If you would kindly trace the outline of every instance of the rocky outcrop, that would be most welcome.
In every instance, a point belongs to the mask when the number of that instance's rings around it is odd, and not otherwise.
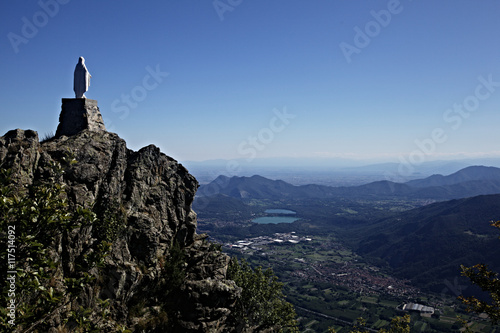
[[[153,320],[165,302],[172,304],[168,313],[169,324],[173,331],[184,332],[230,332],[227,321],[232,306],[239,296],[240,291],[233,281],[225,279],[229,258],[205,241],[204,236],[196,234],[196,216],[191,207],[198,185],[196,179],[178,162],[162,153],[153,144],[135,152],[126,148],[126,142],[115,134],[102,130],[85,129],[72,136],[61,135],[40,144],[36,131],[11,130],[0,138],[0,168],[12,170],[12,181],[20,187],[50,180],[64,184],[70,206],[91,208],[101,220],[112,210],[119,216],[110,252],[103,271],[93,271],[100,283],[94,288],[89,288],[79,302],[86,307],[94,307],[97,298],[110,300],[109,320],[98,322],[103,332],[110,331],[119,324],[125,327],[145,327],[144,322]],[[96,229],[102,221],[98,220],[91,227],[84,230],[76,230],[62,243],[56,245],[65,272],[82,252],[95,241]],[[168,288],[169,272],[165,270],[165,262],[169,257],[175,243],[183,253],[182,269],[185,276],[173,296],[164,295],[161,288]],[[45,319],[52,323],[54,331],[61,325],[64,312],[71,310],[63,308],[51,318]],[[54,174],[53,169],[56,162],[64,166],[64,173],[60,175]]]
[[[39,140],[37,132],[30,130],[25,131],[18,129],[7,132],[3,137],[0,137],[0,166],[4,169],[10,169],[12,172],[12,179],[16,184],[31,185],[35,176],[36,166],[40,157],[39,146],[40,148]]]

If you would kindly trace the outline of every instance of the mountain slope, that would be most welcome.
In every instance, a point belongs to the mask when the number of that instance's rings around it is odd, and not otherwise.
[[[311,185],[295,186],[280,180],[273,180],[256,175],[249,177],[232,177],[220,176],[209,184],[200,186],[198,193],[199,196],[208,196],[218,194],[223,194],[234,198],[245,199],[266,199],[287,198],[291,199],[325,197],[332,196],[335,191],[332,187],[317,185]]]
[[[217,194],[209,197],[196,197],[193,203],[193,209],[196,211],[199,218],[216,217],[220,220],[234,220],[234,218],[245,219],[251,219],[253,211],[251,207],[247,205],[240,200],[223,194]]]
[[[489,181],[487,180],[500,181],[500,168],[493,167],[479,166],[471,166],[460,170],[452,174],[446,176],[440,175],[433,175],[424,179],[413,180],[405,183],[408,185],[415,187],[425,187],[440,186],[453,185],[466,182],[475,181]]]
[[[359,240],[358,247],[358,252],[363,255],[379,258],[387,262],[399,275],[431,288],[438,289],[446,279],[452,279],[459,275],[460,264],[471,265],[482,262],[490,264],[495,269],[500,269],[500,242],[497,230],[490,226],[490,221],[500,219],[500,195],[485,195],[469,198],[437,203],[402,213],[394,217],[379,221],[356,232]]]

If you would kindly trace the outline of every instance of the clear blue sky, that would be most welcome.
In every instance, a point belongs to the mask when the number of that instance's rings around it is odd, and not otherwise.
[[[500,152],[500,2],[496,0],[412,0],[370,1],[250,0],[106,1],[42,0],[38,1],[3,1],[0,7],[0,92],[1,106],[0,135],[13,128],[34,129],[41,136],[56,129],[62,98],[73,98],[72,77],[79,55],[84,57],[92,78],[86,97],[97,100],[108,128],[126,140],[130,148],[135,150],[150,143],[158,145],[164,152],[181,161],[217,159],[284,157],[323,157],[378,158],[382,160],[451,158],[474,156],[498,156]]]

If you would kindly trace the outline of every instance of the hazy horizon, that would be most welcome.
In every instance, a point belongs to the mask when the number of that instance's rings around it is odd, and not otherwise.
[[[276,180],[283,180],[295,185],[316,184],[335,186],[346,186],[359,185],[381,180],[386,180],[403,183],[411,180],[425,178],[435,174],[448,175],[470,166],[500,167],[500,158],[439,160],[429,161],[419,164],[405,164],[398,162],[365,163],[361,162],[354,164],[347,161],[340,163],[330,160],[324,160],[322,164],[315,160],[297,159],[293,162],[289,159],[271,158],[269,159],[257,159],[246,163],[244,159],[201,161],[203,162],[189,161],[180,161],[197,179],[202,184],[209,183],[221,175],[229,177],[248,177],[257,175]]]

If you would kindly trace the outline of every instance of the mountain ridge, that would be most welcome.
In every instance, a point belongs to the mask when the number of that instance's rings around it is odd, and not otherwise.
[[[399,196],[405,196],[413,198],[425,198],[439,200],[447,200],[471,196],[500,193],[500,168],[480,166],[470,166],[450,175],[434,175],[423,179],[400,183],[384,180],[373,182],[363,185],[347,187],[334,187],[314,184],[304,185],[293,185],[281,180],[273,180],[256,175],[250,177],[240,176],[227,177],[222,175],[217,177],[214,181],[206,185],[201,185],[197,195],[200,197],[221,194],[240,199],[271,199],[280,197],[297,199],[306,198],[362,197],[386,196],[390,197]]]
[[[357,251],[363,255],[382,259],[388,263],[395,271],[400,276],[411,279],[417,283],[426,284],[431,288],[441,288],[444,280],[459,276],[459,265],[472,265],[482,262],[489,263],[494,270],[500,270],[500,248],[498,244],[498,231],[490,225],[491,221],[498,220],[500,216],[500,194],[494,195],[484,195],[435,203],[410,210],[365,226],[360,230],[352,232],[351,236],[358,239]]]
[[[423,179],[413,180],[406,182],[406,184],[416,187],[424,187],[435,186],[452,185],[468,181],[479,180],[500,180],[500,168],[484,166],[469,166],[449,175],[443,176],[445,175],[436,174],[429,177]]]

